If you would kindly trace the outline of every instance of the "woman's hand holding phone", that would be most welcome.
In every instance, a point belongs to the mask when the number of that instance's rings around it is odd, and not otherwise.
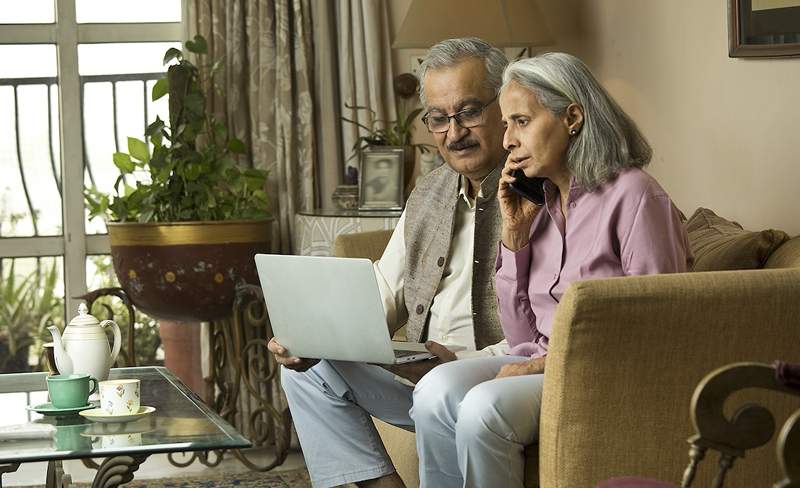
[[[533,220],[541,208],[527,199],[522,197],[509,186],[517,180],[511,173],[518,168],[517,164],[508,156],[499,180],[498,195],[502,220],[502,230],[501,237],[504,246],[512,251],[517,251],[528,244],[530,230]]]

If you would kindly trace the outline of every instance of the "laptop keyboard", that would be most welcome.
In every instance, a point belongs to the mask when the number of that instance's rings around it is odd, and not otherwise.
[[[420,351],[400,350],[394,350],[395,356],[396,358],[400,358],[419,354],[423,354],[425,352]]]

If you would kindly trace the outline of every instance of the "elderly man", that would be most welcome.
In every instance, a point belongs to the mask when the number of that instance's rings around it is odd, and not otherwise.
[[[424,177],[417,185],[381,259],[374,264],[388,322],[393,331],[406,323],[408,341],[424,342],[437,359],[383,368],[369,364],[293,358],[273,339],[269,347],[282,367],[282,382],[314,487],[355,483],[361,487],[403,486],[371,421],[370,415],[409,430],[425,431],[419,420],[425,415],[411,417],[410,411],[430,405],[414,393],[414,384],[436,365],[470,356],[501,355],[508,351],[497,316],[493,277],[500,223],[496,197],[499,176],[506,154],[503,148],[503,128],[497,98],[507,60],[502,52],[477,38],[446,39],[431,49],[421,67],[421,100],[426,110],[425,124],[435,137],[439,151],[447,163]],[[432,453],[420,452],[420,473],[422,486],[436,484],[425,469]],[[453,353],[445,345],[459,346],[465,350]]]

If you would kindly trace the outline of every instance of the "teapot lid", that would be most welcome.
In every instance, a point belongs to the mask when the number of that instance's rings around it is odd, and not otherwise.
[[[93,315],[89,314],[89,310],[85,303],[80,303],[78,310],[78,315],[73,318],[68,325],[71,326],[86,326],[99,325],[99,321]]]

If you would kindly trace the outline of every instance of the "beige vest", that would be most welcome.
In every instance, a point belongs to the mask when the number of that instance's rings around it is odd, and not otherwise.
[[[459,174],[445,164],[428,174],[419,182],[409,198],[406,208],[405,235],[406,252],[404,285],[405,304],[408,312],[407,337],[410,341],[421,342],[426,339],[430,307],[440,283],[449,255],[459,188]],[[476,208],[473,250],[472,307],[475,342],[478,349],[497,343],[504,338],[499,321],[494,281],[494,272],[497,248],[500,237],[500,218],[496,196],[500,168],[496,168],[482,183],[482,195],[476,200]]]

